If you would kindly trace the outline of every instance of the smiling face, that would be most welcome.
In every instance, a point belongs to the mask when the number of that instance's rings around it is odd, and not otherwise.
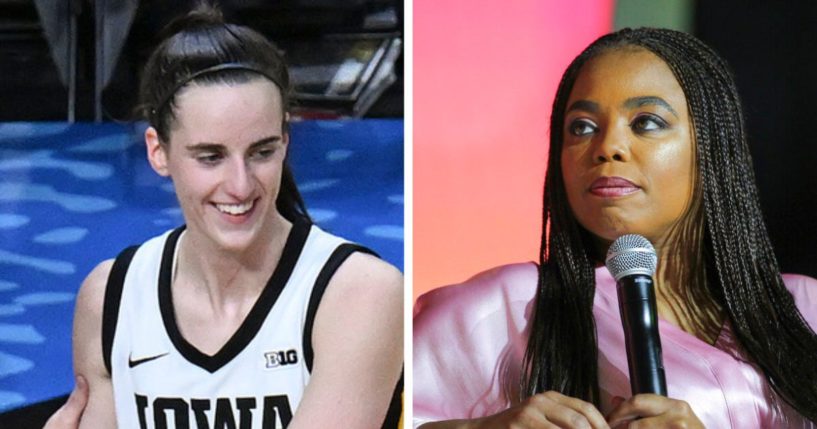
[[[693,187],[693,134],[684,93],[669,67],[659,57],[644,49],[628,47],[605,52],[587,62],[578,75],[568,99],[563,127],[564,139],[561,157],[563,177],[570,206],[579,223],[595,236],[600,245],[605,245],[627,232],[645,236],[659,250],[666,245],[670,230],[681,218],[690,204]]]
[[[284,222],[276,208],[288,138],[283,129],[284,116],[280,93],[277,87],[266,79],[258,78],[241,84],[214,84],[187,88],[176,97],[175,121],[166,144],[160,143],[155,130],[151,127],[145,132],[149,158],[153,167],[160,175],[171,176],[189,233],[224,250],[240,251],[268,241],[276,223]]]

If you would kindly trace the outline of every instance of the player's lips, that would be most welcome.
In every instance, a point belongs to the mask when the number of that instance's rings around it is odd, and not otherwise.
[[[251,211],[254,206],[255,200],[251,200],[241,203],[235,203],[231,204],[223,203],[214,203],[214,206],[221,212],[229,215],[236,216],[240,216],[245,214]]]
[[[639,186],[628,180],[621,177],[600,177],[591,183],[589,190],[591,194],[601,197],[615,197],[627,195],[635,192],[641,189]]]

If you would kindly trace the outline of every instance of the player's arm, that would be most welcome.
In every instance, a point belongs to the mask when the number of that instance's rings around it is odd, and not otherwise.
[[[83,377],[77,376],[75,386],[67,400],[48,420],[43,429],[72,429],[77,428],[88,399],[88,388],[87,383]]]
[[[403,278],[396,268],[370,255],[355,252],[340,266],[328,285],[315,317],[312,339],[314,357],[312,374],[303,397],[290,425],[291,429],[322,427],[367,428],[379,428],[383,422],[402,367],[403,357]]]
[[[74,319],[73,332],[73,349],[74,371],[76,375],[84,377],[87,382],[89,390],[88,402],[80,420],[79,429],[106,428],[116,428],[113,392],[110,375],[104,363],[102,348],[102,316],[105,291],[108,277],[114,260],[109,260],[101,263],[87,276],[81,287],[77,297]]]

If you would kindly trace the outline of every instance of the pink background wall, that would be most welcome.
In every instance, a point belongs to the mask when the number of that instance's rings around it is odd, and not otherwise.
[[[541,200],[547,154],[550,107],[561,74],[572,59],[594,39],[612,29],[614,0],[516,0],[508,2],[473,0],[415,0],[413,15],[414,110],[413,151],[414,297],[433,288],[462,281],[483,270],[503,263],[537,260],[541,224]]]

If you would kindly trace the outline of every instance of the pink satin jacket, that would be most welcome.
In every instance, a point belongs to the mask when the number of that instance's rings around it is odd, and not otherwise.
[[[414,427],[429,421],[482,417],[506,409],[517,394],[519,376],[527,341],[527,330],[537,283],[537,267],[532,262],[498,267],[482,273],[462,284],[434,290],[420,297],[415,305],[414,328],[413,388]],[[713,346],[662,320],[659,324],[669,396],[687,401],[707,428],[817,428],[789,406],[774,393],[759,369],[745,358],[727,325]],[[602,414],[609,413],[613,396],[630,397],[627,361],[614,281],[605,267],[596,268],[596,291],[593,310],[597,327],[599,351],[599,377],[602,394]],[[783,275],[784,280],[803,316],[813,329],[817,326],[817,280],[800,275]]]

